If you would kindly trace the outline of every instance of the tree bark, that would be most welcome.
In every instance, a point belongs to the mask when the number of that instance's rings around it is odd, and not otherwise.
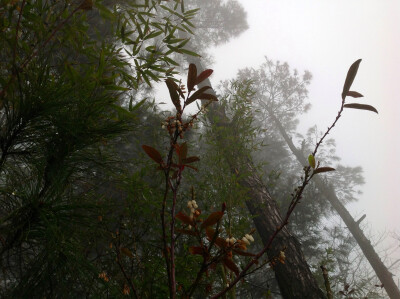
[[[383,285],[387,293],[391,299],[400,299],[400,291],[393,280],[392,275],[381,260],[375,250],[371,243],[364,234],[357,223],[342,203],[341,203],[332,187],[326,184],[317,175],[313,179],[317,187],[326,197],[330,203],[342,219],[353,236]],[[296,148],[291,139],[287,134],[279,119],[275,116],[271,110],[268,110],[268,112],[290,149],[302,166],[308,165],[303,153]]]
[[[273,242],[271,247],[267,252],[269,258],[278,257],[280,252],[286,248],[285,252],[286,258],[284,264],[278,262],[274,267],[275,275],[283,298],[288,299],[296,299],[301,298],[318,299],[326,298],[313,276],[302,252],[300,244],[296,237],[290,234],[289,230],[285,227],[277,236]],[[278,226],[282,225],[282,219],[277,204],[271,197],[266,187],[258,175],[256,170],[252,161],[248,159],[243,165],[243,161],[238,165],[240,158],[229,161],[232,173],[237,174],[239,184],[247,190],[248,198],[246,205],[253,218],[257,231],[262,240],[263,244],[267,244],[270,238]],[[230,124],[224,113],[214,105],[209,113],[211,122],[215,115],[217,120],[216,126],[225,126]],[[199,74],[204,69],[199,59],[190,57],[189,61],[196,64]],[[207,79],[198,87],[205,86],[212,86],[210,81]],[[227,144],[222,144],[226,148],[230,146]]]

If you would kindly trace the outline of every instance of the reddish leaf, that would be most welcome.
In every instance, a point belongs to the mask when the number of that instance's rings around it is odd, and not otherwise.
[[[181,106],[179,97],[178,90],[180,90],[179,86],[170,78],[167,78],[165,81],[169,91],[171,99],[174,105],[179,112],[181,110]]]
[[[343,89],[342,94],[342,99],[344,100],[347,94],[348,93],[353,82],[357,73],[361,60],[360,58],[359,60],[355,61],[350,67],[347,74]]]
[[[188,157],[182,161],[183,163],[187,164],[199,161],[200,160],[199,157],[195,156],[191,156],[193,157]]]
[[[198,169],[197,168],[190,165],[183,164],[185,165],[182,166],[190,168],[196,171],[198,171]]]
[[[189,252],[194,255],[196,254],[199,255],[208,255],[207,249],[199,246],[192,246],[189,248]]]
[[[347,108],[359,109],[363,110],[367,110],[377,113],[379,112],[372,106],[363,104],[354,103],[351,103],[349,104],[345,104],[344,107]]]
[[[233,261],[233,260],[229,258],[225,258],[223,261],[223,262],[226,267],[237,275],[239,274],[239,269]]]
[[[218,212],[214,212],[202,223],[201,228],[203,228],[214,225],[215,224],[220,221],[224,213],[220,211],[216,211]]]
[[[189,67],[188,73],[187,84],[188,92],[192,91],[195,85],[196,85],[197,75],[197,68],[195,64],[190,64]]]
[[[225,248],[227,245],[226,240],[220,237],[218,237],[215,239],[215,243],[218,247],[222,248]]]
[[[322,173],[324,172],[335,171],[335,169],[330,167],[321,167],[319,168],[318,168],[314,170],[314,174]]]
[[[120,250],[123,254],[127,256],[132,258],[134,257],[132,253],[128,248],[122,247]]]
[[[187,146],[186,142],[179,145],[180,144],[176,144],[175,148],[179,159],[179,164],[183,164],[183,160],[186,159],[187,153]]]
[[[350,96],[356,98],[363,97],[363,95],[355,91],[349,91],[348,93],[347,91],[347,96]]]
[[[199,89],[195,92],[187,99],[185,104],[188,105],[195,101],[195,100],[200,99],[200,98],[206,90],[212,88],[208,86],[205,86]]]
[[[198,99],[203,100],[218,101],[218,99],[215,95],[211,94],[205,94],[205,93],[201,95],[200,96]]]
[[[179,212],[175,217],[184,223],[188,225],[194,225],[194,221],[188,216],[181,212]]]
[[[176,229],[176,231],[181,233],[183,234],[195,236],[199,235],[195,232],[195,231],[183,229]]]
[[[206,227],[206,234],[209,240],[212,240],[214,236],[215,232],[213,228],[209,227]]]
[[[213,72],[213,70],[211,69],[207,69],[205,70],[198,75],[200,76],[197,76],[196,85],[200,83],[209,77]]]
[[[142,145],[143,150],[145,151],[148,156],[156,162],[160,164],[163,162],[162,156],[161,155],[157,150],[152,147],[146,145]]]
[[[225,239],[218,237],[216,237],[214,243],[221,248],[225,248],[227,246],[226,241]],[[206,229],[206,233],[207,237],[210,242],[214,239],[215,231],[211,227],[207,227]]]
[[[248,252],[236,249],[232,249],[234,253],[242,256],[255,256],[257,255],[249,252]]]

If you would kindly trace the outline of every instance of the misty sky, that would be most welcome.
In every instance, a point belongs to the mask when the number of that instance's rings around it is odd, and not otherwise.
[[[313,75],[309,97],[313,109],[301,120],[300,129],[304,134],[307,128],[316,124],[320,130],[325,130],[332,122],[340,105],[342,88],[349,66],[359,58],[363,58],[357,76],[351,89],[361,93],[365,96],[359,102],[372,105],[378,109],[379,115],[366,111],[346,109],[344,115],[330,136],[337,141],[337,152],[345,166],[363,166],[366,183],[362,188],[363,192],[357,203],[348,206],[355,219],[366,212],[368,223],[375,235],[385,231],[400,230],[400,51],[400,1],[348,1],[333,1],[317,0],[313,1],[257,0],[240,0],[248,14],[249,29],[238,38],[211,51],[215,58],[213,82],[234,77],[238,69],[245,67],[258,67],[264,60],[265,55],[274,60],[286,61],[292,67],[300,71],[309,70]],[[346,102],[352,102],[352,98],[348,98]]]

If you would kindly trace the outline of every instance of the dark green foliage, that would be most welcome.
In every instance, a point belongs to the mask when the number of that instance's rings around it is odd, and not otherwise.
[[[0,132],[0,224],[1,296],[17,298],[104,296],[119,297],[124,289],[133,292],[115,261],[116,256],[125,263],[121,255],[131,252],[127,248],[138,242],[153,238],[148,235],[154,232],[153,225],[139,223],[146,214],[150,220],[155,218],[151,200],[159,197],[145,177],[146,166],[137,164],[129,172],[128,176],[121,177],[126,165],[113,147],[125,138],[123,132],[137,132],[147,112],[131,101],[130,112],[119,105],[144,83],[149,84],[165,77],[173,61],[168,56],[175,50],[167,49],[179,28],[179,21],[171,18],[158,19],[157,12],[164,9],[157,1],[142,3],[106,3],[86,1],[71,3],[41,1],[27,2],[5,1],[0,8],[1,35],[0,40]],[[158,278],[153,294],[162,294],[162,274],[152,275],[142,271],[152,271],[132,263],[125,273],[147,285]],[[157,36],[163,36],[162,52],[149,48]],[[160,252],[142,251],[155,260]],[[130,230],[128,235],[118,232],[120,224]],[[133,144],[135,137],[144,140],[144,133],[130,139]],[[136,221],[126,222],[125,215]],[[118,249],[113,253],[110,242]],[[172,16],[175,11],[168,11],[166,15]]]

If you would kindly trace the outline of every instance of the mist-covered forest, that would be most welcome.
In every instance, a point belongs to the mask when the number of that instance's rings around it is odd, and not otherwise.
[[[379,235],[368,224],[368,217],[354,213],[354,205],[363,206],[360,197],[366,185],[364,166],[344,162],[341,145],[332,137],[349,112],[372,119],[381,118],[379,102],[365,94],[357,85],[358,76],[363,76],[363,56],[339,63],[345,71],[338,75],[342,85],[336,91],[334,108],[324,112],[328,117],[326,125],[309,116],[306,131],[301,121],[307,118],[316,100],[308,96],[314,75],[267,53],[260,64],[241,67],[234,73],[218,75],[222,80],[214,80],[217,61],[212,52],[245,34],[249,27],[248,14],[242,2],[235,0],[74,0],[70,1],[26,0],[1,0],[0,8],[0,298],[337,298],[400,298],[399,284],[400,268],[400,231]],[[346,131],[358,137],[365,129],[355,124],[346,127]],[[235,55],[235,47],[231,47],[228,55]]]

